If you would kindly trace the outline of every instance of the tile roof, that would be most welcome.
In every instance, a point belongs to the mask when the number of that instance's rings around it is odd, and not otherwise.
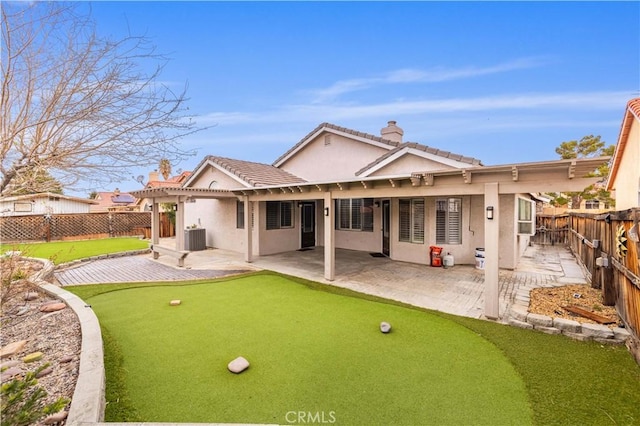
[[[181,187],[182,185],[192,173],[191,171],[185,171],[178,175],[173,176],[166,180],[161,180],[151,181],[147,182],[146,187]]]
[[[107,211],[112,208],[125,207],[132,207],[136,205],[137,199],[127,192],[113,191],[115,192],[98,192],[94,201],[96,201],[96,205],[90,207],[90,212]]]
[[[388,158],[391,157],[401,150],[408,148],[422,151],[431,154],[445,158],[469,164],[473,166],[482,166],[481,161],[471,157],[467,157],[457,154],[413,142],[406,142],[399,145],[399,146],[386,153],[361,169],[356,172],[356,176],[357,176],[363,173],[367,170],[382,162]]]
[[[467,157],[424,145],[414,142],[395,142],[381,137],[366,133],[357,131],[325,122],[318,126],[304,137],[295,145],[276,160],[273,164],[277,164],[294,152],[302,145],[307,142],[310,137],[324,128],[331,129],[352,135],[358,137],[369,139],[376,142],[385,144],[392,148],[389,152],[379,158],[356,173],[356,175],[382,161],[395,153],[399,150],[407,147],[420,150],[435,155],[450,159],[475,165],[482,165],[481,161],[471,157]]]
[[[275,160],[273,164],[277,164],[294,152],[301,146],[305,144],[311,136],[324,128],[331,129],[358,137],[369,139],[373,141],[389,145],[391,147],[396,147],[400,145],[399,143],[370,134],[338,126],[330,123],[324,122],[316,127],[315,129],[310,132],[297,143],[277,159]]]
[[[207,156],[206,160],[214,163],[241,179],[253,187],[301,183],[305,183],[305,180],[290,173],[271,165],[260,163],[215,156]]]

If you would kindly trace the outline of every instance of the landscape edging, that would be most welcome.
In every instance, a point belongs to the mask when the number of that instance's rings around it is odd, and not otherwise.
[[[617,344],[625,344],[630,337],[630,333],[626,329],[619,327],[611,329],[605,325],[588,323],[580,323],[578,321],[532,313],[528,311],[530,297],[529,296],[530,290],[525,290],[521,289],[516,296],[514,302],[508,310],[504,318],[507,324],[513,326],[521,328],[537,330],[549,334],[561,334],[576,340],[584,341],[593,340],[600,343]]]
[[[33,278],[35,284],[49,295],[63,300],[75,313],[79,321],[81,329],[81,349],[78,376],[66,421],[66,425],[94,424],[104,421],[104,413],[106,404],[105,393],[105,377],[103,345],[99,321],[90,306],[77,296],[45,280],[45,278],[51,277],[55,268],[52,262],[46,259],[28,258],[44,263],[43,268]]]

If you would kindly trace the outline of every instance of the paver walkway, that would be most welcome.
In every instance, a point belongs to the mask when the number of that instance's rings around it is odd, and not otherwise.
[[[451,268],[436,268],[371,256],[365,252],[337,249],[336,254],[336,278],[333,282],[324,279],[324,260],[322,247],[314,250],[289,252],[275,255],[257,257],[251,265],[244,262],[242,254],[216,249],[193,252],[185,259],[186,268],[176,268],[177,260],[169,256],[162,256],[157,260],[152,260],[151,255],[144,255],[102,260],[98,260],[56,272],[55,276],[62,285],[73,285],[93,283],[184,280],[217,277],[250,270],[266,269],[394,300],[417,306],[468,317],[481,318],[484,311],[484,272],[470,265],[457,265]],[[517,298],[528,298],[528,290],[537,287],[546,287],[586,283],[583,273],[568,248],[560,246],[528,247],[515,270],[500,270],[499,278],[500,316],[504,317]]]
[[[55,277],[62,286],[71,285],[106,283],[135,282],[164,281],[171,281],[213,278],[239,273],[246,272],[247,268],[235,270],[175,268],[155,261],[144,255],[95,260],[83,263],[55,272]]]

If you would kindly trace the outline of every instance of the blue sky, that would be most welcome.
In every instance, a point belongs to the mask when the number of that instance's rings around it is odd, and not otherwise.
[[[594,133],[610,144],[615,144],[627,100],[640,96],[640,2],[203,2],[97,2],[90,5],[99,32],[118,38],[129,32],[144,35],[171,58],[160,79],[178,90],[188,83],[189,110],[198,115],[198,124],[215,127],[181,140],[185,147],[197,149],[199,154],[173,167],[190,171],[207,154],[270,163],[323,121],[377,135],[390,119],[404,129],[404,139],[480,159],[486,165],[558,159],[554,149],[562,142]],[[135,189],[137,182],[125,182],[120,188]]]

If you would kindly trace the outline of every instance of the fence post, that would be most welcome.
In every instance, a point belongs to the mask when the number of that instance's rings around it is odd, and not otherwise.
[[[611,263],[611,259],[607,259],[607,263],[605,267],[601,268],[602,280],[602,291],[603,305],[608,306],[615,306],[617,298],[616,290],[614,281],[613,270],[613,266]],[[605,256],[606,259],[606,253]]]
[[[593,250],[593,255],[591,271],[591,287],[595,289],[601,288],[601,279],[600,281],[601,274],[600,267],[597,266],[597,258],[601,257],[601,241],[598,239],[594,239],[593,242],[594,249]],[[596,232],[597,234],[600,232]]]

